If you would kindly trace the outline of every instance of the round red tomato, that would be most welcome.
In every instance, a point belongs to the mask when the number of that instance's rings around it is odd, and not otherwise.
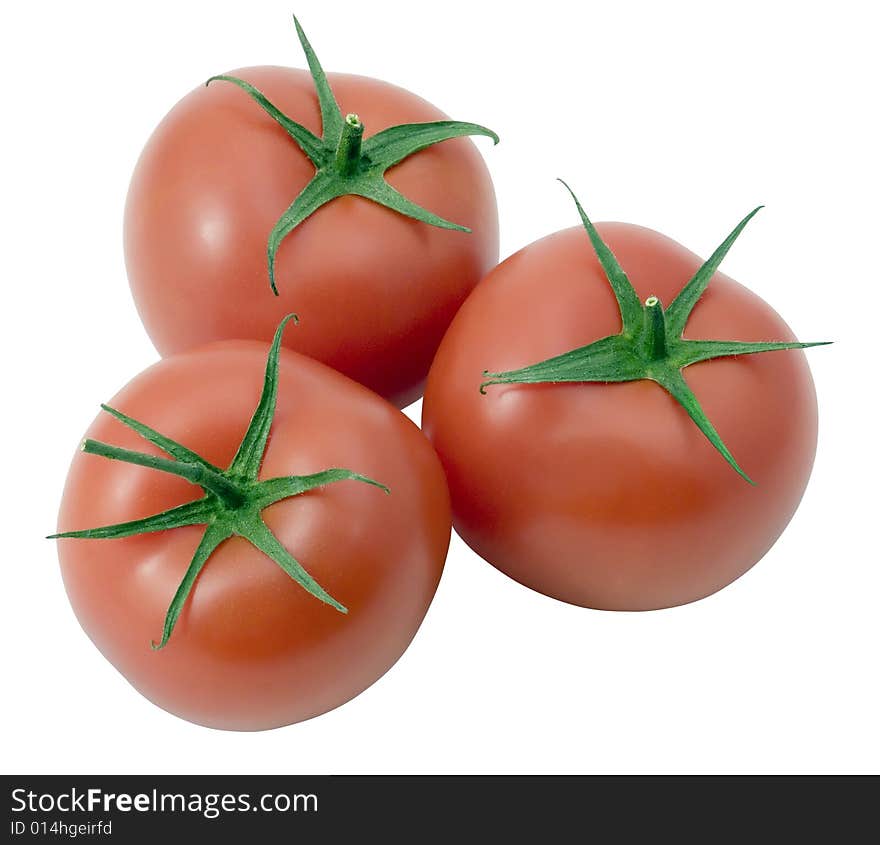
[[[59,553],[65,586],[80,624],[102,653],[145,697],[176,715],[210,727],[243,730],[265,729],[307,719],[342,704],[376,681],[403,653],[423,619],[441,576],[450,530],[448,494],[440,465],[429,443],[406,417],[375,394],[319,363],[287,350],[281,350],[277,382],[277,408],[258,478],[301,476],[343,466],[387,486],[391,493],[355,480],[341,480],[271,504],[260,514],[268,530],[347,614],[310,594],[244,536],[232,536],[219,544],[203,567],[164,647],[159,649],[165,615],[206,529],[200,524],[117,539],[60,539]],[[268,346],[254,341],[225,341],[165,359],[138,375],[109,404],[189,448],[217,467],[229,467],[259,399]],[[81,452],[73,459],[60,510],[59,529],[68,531],[144,518],[194,500],[200,491],[186,480],[154,469]],[[99,416],[86,437],[156,456],[163,453],[108,414]]]
[[[163,356],[218,339],[243,338],[269,340],[280,318],[293,310],[302,323],[284,342],[370,387],[401,407],[419,397],[433,355],[451,319],[477,281],[498,261],[498,221],[493,186],[482,158],[469,138],[455,138],[415,153],[389,170],[386,181],[405,197],[445,219],[472,229],[470,233],[439,228],[410,218],[359,196],[342,196],[321,206],[281,242],[274,270],[278,294],[273,296],[267,271],[267,239],[282,214],[315,175],[315,167],[281,127],[236,86],[221,80],[195,89],[173,108],[153,133],[135,169],[126,204],[124,233],[126,266],[138,311],[156,347]],[[374,79],[342,74],[327,74],[342,112],[356,112],[365,128],[364,145],[378,131],[397,124],[445,120],[440,110],[408,91]],[[231,72],[259,89],[281,111],[320,136],[322,125],[313,79],[303,70],[274,67],[255,67]]]
[[[720,358],[693,364],[682,371],[686,382],[736,460],[757,486],[741,479],[670,393],[653,381],[581,383],[491,384],[480,393],[485,371],[514,371],[621,332],[621,311],[588,236],[580,226],[548,236],[507,259],[480,284],[455,318],[430,371],[424,405],[424,429],[440,454],[451,490],[455,529],[478,554],[522,584],[564,601],[600,609],[639,610],[678,605],[707,596],[742,575],[771,547],[793,515],[808,480],[816,448],[817,412],[814,388],[804,354],[798,350]],[[698,257],[662,234],[633,225],[609,222],[596,227],[639,295],[634,307],[669,305],[702,264]],[[716,273],[685,326],[684,339],[734,339],[740,341],[792,341],[791,330],[763,300],[723,274]]]

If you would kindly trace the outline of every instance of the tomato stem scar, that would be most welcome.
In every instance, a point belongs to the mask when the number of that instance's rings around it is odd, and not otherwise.
[[[718,358],[774,351],[800,349],[823,345],[829,342],[749,342],[714,340],[684,340],[683,333],[688,318],[727,253],[760,206],[747,214],[685,285],[668,308],[664,308],[658,297],[650,296],[642,303],[625,272],[586,214],[575,194],[563,180],[559,180],[570,193],[605,276],[616,298],[621,318],[621,331],[565,353],[516,370],[499,372],[484,370],[479,392],[485,394],[487,386],[502,384],[620,382],[651,380],[668,392],[683,408],[707,439],[738,474],[750,484],[755,484],[737,462],[706,415],[684,378],[681,370],[693,364]]]

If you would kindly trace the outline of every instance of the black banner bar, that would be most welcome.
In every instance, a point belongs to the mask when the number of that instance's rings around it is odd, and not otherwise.
[[[436,841],[438,837],[507,839],[518,842],[619,841],[670,836],[679,841],[714,842],[737,834],[747,841],[789,841],[798,829],[834,842],[852,842],[875,828],[871,815],[877,784],[866,778],[571,776],[194,776],[27,776],[2,778],[7,811],[4,842],[19,843],[78,841],[132,843],[181,842],[218,834],[229,840],[312,842],[357,842],[368,836],[384,843]]]

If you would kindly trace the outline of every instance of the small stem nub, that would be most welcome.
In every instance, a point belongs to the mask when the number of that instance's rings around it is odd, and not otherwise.
[[[652,295],[645,300],[644,318],[645,338],[645,349],[648,360],[658,360],[665,357],[667,353],[665,314],[662,305],[658,297]]]
[[[361,158],[361,146],[364,127],[357,114],[350,113],[345,117],[336,152],[335,162],[338,172],[343,175],[353,175]]]

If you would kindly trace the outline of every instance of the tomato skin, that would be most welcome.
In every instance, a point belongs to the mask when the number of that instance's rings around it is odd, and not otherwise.
[[[151,650],[151,640],[159,641],[165,612],[205,528],[197,526],[123,539],[103,540],[61,539],[59,553],[64,584],[81,625],[105,657],[147,698],[176,715],[209,727],[242,730],[267,729],[307,719],[344,703],[381,677],[406,649],[429,607],[442,571],[450,533],[448,494],[440,465],[428,442],[411,422],[388,403],[343,376],[304,356],[281,350],[278,406],[260,478],[308,473],[332,467],[348,467],[389,485],[391,494],[357,481],[340,482],[275,504],[262,513],[268,526],[320,584],[349,608],[347,616],[315,599],[243,538],[228,539],[208,560],[164,650]],[[132,380],[109,404],[149,424],[223,467],[229,464],[259,399],[268,347],[255,341],[226,341],[162,360]],[[60,530],[90,527],[147,516],[198,497],[202,492],[179,477],[79,452],[72,462],[59,515]],[[134,449],[162,454],[105,413],[91,425],[86,436]]]
[[[126,204],[124,234],[126,265],[137,309],[158,351],[164,356],[219,339],[248,338],[270,341],[281,316],[294,311],[302,318],[299,329],[285,337],[286,345],[326,363],[403,407],[419,397],[432,357],[451,319],[472,288],[498,260],[498,219],[493,187],[485,163],[468,138],[449,140],[413,155],[388,172],[388,182],[417,203],[454,222],[470,227],[472,234],[442,230],[405,217],[360,197],[345,196],[322,207],[284,240],[277,255],[278,297],[271,293],[265,255],[271,228],[315,173],[313,166],[288,135],[242,91],[228,82],[217,81],[193,90],[172,109],[151,136],[135,169]],[[395,124],[446,119],[444,114],[412,93],[380,81],[359,76],[327,74],[343,113],[357,112],[370,135]],[[257,66],[230,72],[256,86],[285,113],[320,136],[320,115],[311,77],[305,70]]]
[[[784,351],[704,362],[684,369],[684,376],[733,454],[758,485],[752,488],[732,470],[670,395],[654,383],[496,385],[479,394],[482,370],[508,371],[539,361],[620,331],[619,309],[582,227],[575,227],[539,240],[503,262],[476,289],[457,316],[439,350],[429,376],[423,409],[423,427],[440,455],[449,481],[456,530],[479,555],[524,585],[570,603],[602,609],[643,610],[679,605],[707,596],[738,578],[763,556],[785,528],[800,501],[812,467],[817,437],[816,396],[804,353]],[[636,226],[609,222],[596,226],[626,271],[642,301],[653,293],[667,306],[700,265],[700,258],[661,234]],[[684,338],[757,341],[794,339],[789,328],[764,301],[731,279],[717,273],[685,328]]]

